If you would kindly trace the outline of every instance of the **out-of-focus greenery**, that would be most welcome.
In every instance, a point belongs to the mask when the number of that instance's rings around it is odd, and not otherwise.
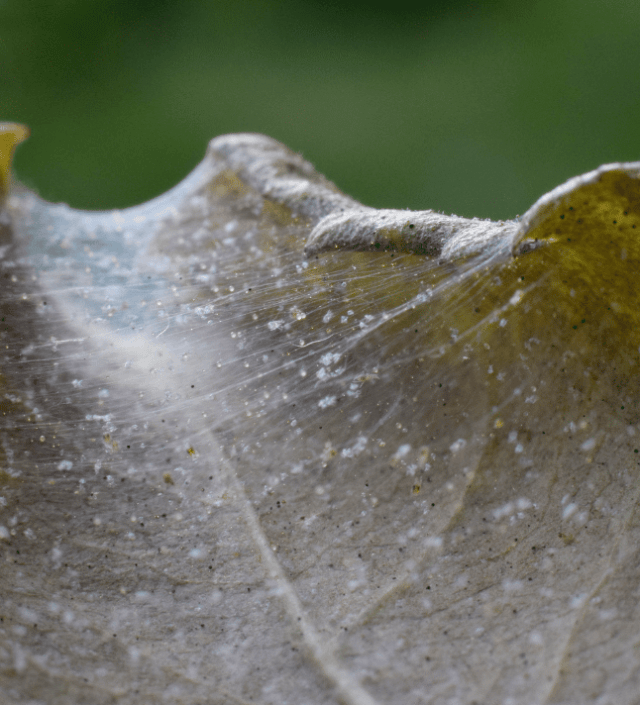
[[[607,162],[640,159],[640,4],[635,0],[553,0],[512,1],[426,0],[420,4],[306,0],[216,2],[212,0],[0,0],[0,119],[27,122],[33,138],[19,150],[16,166],[19,177],[47,198],[86,208],[120,207],[142,202],[174,185],[202,158],[208,139],[223,132],[263,131],[299,151],[350,195],[376,207],[433,208],[462,215],[507,218],[523,212],[540,195],[567,178]]]

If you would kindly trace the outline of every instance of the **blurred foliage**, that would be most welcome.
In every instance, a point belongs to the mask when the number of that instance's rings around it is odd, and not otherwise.
[[[0,0],[0,119],[26,122],[32,129],[32,140],[18,151],[16,166],[19,177],[47,198],[86,208],[122,207],[146,200],[174,185],[202,158],[208,139],[223,132],[263,131],[299,151],[350,195],[376,207],[433,208],[462,215],[507,218],[523,212],[540,195],[567,178],[607,162],[640,159],[638,67],[640,63],[640,5],[632,0],[543,0],[526,3],[429,0],[418,4],[353,1],[329,2],[302,0],[225,2],[190,0]]]

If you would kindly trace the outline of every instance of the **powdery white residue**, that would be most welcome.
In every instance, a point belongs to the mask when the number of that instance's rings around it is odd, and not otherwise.
[[[517,305],[520,301],[524,293],[522,289],[518,289],[509,300],[509,304],[513,305],[513,306]]]
[[[336,396],[332,395],[328,395],[320,400],[318,403],[318,406],[323,409],[324,409],[330,406],[334,406],[337,402]]]
[[[322,365],[327,366],[327,367],[338,362],[341,356],[339,353],[327,353],[322,355],[320,359]]]
[[[394,456],[397,459],[405,457],[410,451],[411,449],[411,445],[409,444],[404,444],[400,446],[399,446]]]
[[[345,458],[351,458],[356,456],[360,454],[365,448],[368,439],[364,436],[359,436],[356,443],[350,448],[344,448],[341,452],[341,456]]]
[[[580,447],[582,451],[589,451],[593,449],[595,447],[596,443],[596,439],[594,438],[589,438],[589,439],[582,443]]]
[[[374,316],[367,314],[362,318],[364,319],[360,321],[359,326],[361,329],[365,328],[374,320]]]
[[[493,515],[496,520],[498,520],[504,517],[509,516],[514,512],[514,504],[510,502],[502,506],[493,510]]]
[[[572,597],[570,601],[570,607],[573,609],[580,609],[584,605],[588,598],[587,594],[583,593]]]
[[[464,438],[458,438],[449,448],[449,449],[452,453],[456,453],[463,449],[466,446],[467,442]]]
[[[214,311],[214,304],[203,306],[199,306],[194,309],[194,311],[200,318],[204,318],[208,315]]]

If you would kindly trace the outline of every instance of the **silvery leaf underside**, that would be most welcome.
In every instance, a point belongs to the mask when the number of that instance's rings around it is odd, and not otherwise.
[[[375,210],[353,201],[282,144],[256,134],[214,138],[203,162],[179,186],[147,204],[121,211],[88,213],[48,203],[18,186],[7,201],[0,250],[0,687],[1,702],[35,705],[125,703],[418,705],[632,703],[640,702],[640,450],[638,269],[640,262],[640,164],[612,164],[570,181],[540,199],[520,220],[496,223],[426,212]]]

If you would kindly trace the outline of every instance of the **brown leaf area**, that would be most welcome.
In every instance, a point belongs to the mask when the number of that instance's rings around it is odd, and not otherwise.
[[[0,694],[9,703],[191,703],[504,704],[636,703],[640,689],[638,634],[640,430],[636,379],[640,357],[635,282],[637,267],[637,165],[611,165],[569,182],[544,197],[517,223],[494,223],[365,208],[345,196],[298,157],[267,137],[241,135],[216,138],[198,169],[164,197],[125,212],[87,213],[49,204],[18,188],[8,201],[13,237],[1,254],[0,552]],[[323,233],[324,250],[309,248],[314,233]]]

